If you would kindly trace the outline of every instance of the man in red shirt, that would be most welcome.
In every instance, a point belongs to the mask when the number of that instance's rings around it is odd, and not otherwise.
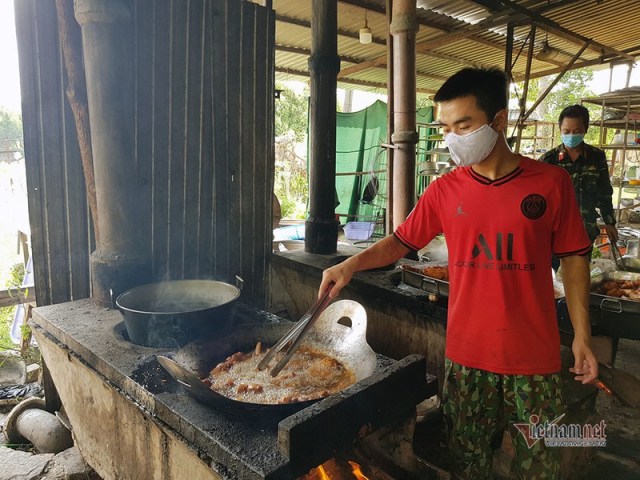
[[[590,348],[590,325],[588,313],[589,268],[586,256],[592,247],[583,225],[570,178],[564,170],[513,153],[506,143],[508,80],[501,70],[463,69],[445,82],[433,99],[440,104],[440,119],[449,151],[458,168],[432,182],[404,223],[394,233],[369,248],[324,272],[320,293],[334,281],[331,296],[335,296],[350,280],[354,272],[387,265],[424,246],[436,235],[443,232],[448,245],[450,289],[446,342],[443,410],[449,429],[449,447],[455,461],[455,478],[484,479],[490,475],[492,455],[491,438],[496,434],[499,418],[506,418],[512,427],[518,477],[526,478],[557,478],[559,469],[557,450],[539,442],[530,447],[514,425],[556,420],[564,411],[560,374],[560,344],[551,274],[551,253],[561,259],[565,291],[574,331],[573,352],[576,361],[572,370],[579,382],[588,383],[597,377],[597,362]]]

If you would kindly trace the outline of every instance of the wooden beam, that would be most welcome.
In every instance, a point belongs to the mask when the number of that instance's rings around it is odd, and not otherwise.
[[[374,67],[378,67],[386,65],[386,54],[370,59],[366,60],[354,66],[341,70],[338,78],[344,78],[355,73]],[[439,39],[450,39],[455,37],[454,41],[459,38],[465,38],[469,35],[465,35],[456,33],[441,36],[433,41],[427,41],[416,44],[416,53],[429,55],[431,50],[436,48],[445,44],[440,42]],[[504,50],[504,47],[496,43],[480,38],[469,38],[473,41],[500,50]],[[458,59],[459,62],[465,62],[465,59]],[[446,43],[451,43],[447,41]]]
[[[489,67],[489,65],[479,62],[460,58],[452,55],[440,53],[432,51],[424,52],[423,55],[435,58],[452,62],[459,63],[460,65],[472,67],[476,68]]]
[[[386,65],[386,54],[375,58],[365,60],[361,62],[361,66],[355,65],[339,72],[339,79],[345,78],[350,75],[373,67],[380,67]],[[464,59],[448,55],[433,53],[428,48],[420,49],[418,43],[416,47],[416,52],[426,55],[432,55],[437,58],[445,58],[451,61],[455,60],[458,63],[470,66],[482,66]],[[469,37],[470,40],[495,49],[504,50],[501,45],[482,38],[471,36],[475,33],[484,30],[481,28],[474,28],[471,32],[459,38]],[[445,27],[429,20],[425,19],[425,13],[418,14],[418,24],[448,32],[447,35],[438,38],[443,38],[449,35],[458,35]],[[277,14],[276,21],[308,28],[312,27],[309,21],[304,20]],[[381,7],[376,8],[361,0],[345,0],[341,2],[357,6],[379,13],[384,13],[384,9]],[[359,33],[342,29],[338,29],[338,34],[353,39],[359,39]],[[374,37],[372,43],[379,45],[386,45],[385,40]],[[493,17],[505,17],[505,14],[501,13]]]
[[[276,21],[292,25],[295,25],[306,28],[311,28],[311,24],[309,21],[292,17],[290,17],[280,14],[276,14]],[[338,35],[343,36],[354,39],[359,40],[359,32],[355,32],[338,28],[337,33]],[[374,36],[372,40],[374,44],[386,46],[386,41],[379,37]]]
[[[433,27],[449,32],[435,39],[422,42],[416,44],[416,53],[427,54],[432,50],[441,46],[466,38],[472,41],[500,50],[505,50],[502,45],[472,35],[488,29],[497,24],[502,24],[508,20],[519,20],[527,17],[523,14],[515,18],[509,15],[509,12],[501,12],[493,15],[475,25],[453,31],[447,29],[443,27]],[[340,72],[339,78],[343,78],[351,74],[373,67],[383,65],[378,62],[386,61],[386,55],[363,61],[361,66],[355,65]],[[419,25],[423,24],[419,18]]]
[[[276,44],[275,46],[275,50],[284,52],[288,53],[292,53],[302,55],[306,57],[310,56],[311,50],[305,48],[288,46],[284,45],[280,45]],[[351,63],[358,63],[364,60],[360,58],[341,55],[339,60]]]
[[[521,121],[525,122],[535,109],[546,97],[551,91],[556,84],[557,84],[567,71],[569,71],[574,63],[578,60],[580,56],[588,46],[588,41],[582,47],[574,56],[569,63],[566,64],[561,72],[559,72],[555,79],[549,84],[544,92],[540,94],[535,102],[523,116]]]
[[[635,61],[634,57],[616,49],[605,45],[583,36],[564,27],[538,13],[520,5],[512,0],[502,0],[503,3],[515,11],[530,17],[536,22],[543,24],[547,30],[557,36],[578,44],[583,44],[589,42],[589,48],[602,54],[606,52],[611,53]]]
[[[338,75],[338,79],[341,81],[349,75],[368,68],[370,67],[368,65],[366,68],[360,67],[368,61],[354,57],[350,57],[340,56],[341,61],[352,63],[355,65],[342,69]],[[298,47],[291,47],[280,45],[276,45],[275,50],[309,56],[310,50]],[[425,72],[417,71],[415,75],[419,78],[424,78],[441,81],[445,81],[447,77],[440,75]],[[371,67],[385,67],[387,62],[386,61],[379,60],[377,65],[371,65]],[[342,73],[348,71],[348,75]]]
[[[418,17],[419,24],[446,32],[446,34],[431,40],[416,44],[416,52],[425,55],[458,63],[465,66],[482,67],[487,65],[465,59],[432,51],[434,49],[466,38],[470,41],[503,51],[505,47],[500,44],[475,36],[478,33],[503,24],[508,21],[513,22],[517,25],[532,22],[533,15],[545,19],[541,14],[560,6],[578,2],[580,0],[555,0],[535,10],[527,7],[534,7],[538,0],[532,0],[517,6],[522,10],[514,16],[514,9],[510,1],[504,2],[509,4],[507,8],[491,15],[481,22],[463,29],[450,30],[446,27],[439,24],[434,18],[442,14],[432,12],[426,16],[423,10],[419,10]],[[342,70],[339,74],[339,80],[344,82],[346,77],[367,69],[386,66],[387,59],[386,55],[359,61],[353,65]],[[340,0],[341,3],[357,6],[377,13],[384,14],[385,10],[382,5],[374,5],[364,0]],[[306,21],[281,15],[276,15],[276,20],[305,27],[310,28],[310,23]],[[576,68],[608,63],[605,55],[602,59],[574,64]],[[557,66],[557,68],[544,71],[551,75],[562,71],[565,65],[562,61],[551,60],[547,62]],[[337,34],[358,40],[358,33],[340,29]],[[634,58],[626,52],[617,52],[616,61]],[[377,45],[387,45],[384,39],[374,37],[373,43]],[[547,74],[531,73],[530,78],[538,78]],[[355,58],[341,57],[352,64]],[[293,53],[298,53],[294,47],[286,47]],[[513,80],[521,81],[523,76],[519,75]],[[430,75],[423,72],[418,73],[425,75]],[[569,56],[573,54],[562,52]]]
[[[438,21],[442,19],[446,23],[450,23],[450,18],[445,15],[430,10],[420,9],[417,12],[418,24],[443,31],[448,31],[446,26]],[[339,3],[342,3],[358,7],[384,15],[386,15],[386,6],[383,7],[381,4],[373,4],[365,0],[339,0]]]
[[[622,59],[615,55],[608,54],[603,57],[574,64],[574,69],[584,68],[597,65],[604,65],[621,62],[626,62],[626,59]],[[556,74],[561,72],[564,67],[560,68],[556,68],[542,71],[531,74],[530,78],[538,78]],[[634,47],[624,50],[624,53],[632,55],[635,57],[640,57],[640,47]],[[523,76],[521,75],[513,79],[516,81],[523,81]]]
[[[275,46],[276,51],[280,51],[308,56],[310,55],[310,50],[304,48],[279,45]],[[358,67],[367,61],[363,59],[354,57],[339,56],[341,61],[356,64],[352,67],[348,67],[341,70],[341,73],[349,70],[354,67]],[[425,72],[417,71],[416,74],[419,77],[442,81],[446,80],[447,77],[435,74]],[[379,65],[372,65],[375,67],[382,67],[386,66],[387,62],[383,62],[381,61]],[[349,73],[354,73],[365,68],[355,68]],[[338,73],[338,79],[345,77]],[[469,63],[477,66],[478,64],[469,61]]]
[[[341,71],[338,75],[338,79],[340,80],[360,71],[372,68],[384,68],[387,63],[386,56],[384,59],[380,58],[375,59],[375,64],[371,64],[367,61],[361,62],[341,70]],[[440,81],[444,82],[448,77],[446,76],[420,71],[416,71],[416,78],[423,78]]]
[[[475,68],[489,67],[489,65],[483,63],[462,58],[447,54],[432,51],[424,52],[425,57],[426,56],[457,63],[464,66],[476,67]],[[311,53],[307,48],[276,44],[275,50],[307,56]],[[359,63],[367,61],[366,59],[356,59],[356,57],[351,57],[340,54],[341,60],[353,63]],[[491,46],[503,49],[502,47],[490,42],[486,42],[491,44]],[[379,40],[379,44],[384,45],[384,41]],[[371,43],[377,43],[374,36],[374,41]],[[355,33],[353,38],[356,38]]]
[[[338,75],[338,79],[341,79],[364,70],[374,67],[381,67],[386,66],[387,59],[386,54],[384,56],[380,56],[370,60],[366,60],[341,70]]]
[[[522,133],[524,127],[523,122],[523,118],[526,108],[526,103],[530,78],[531,67],[532,63],[535,44],[536,26],[532,25],[528,38],[529,46],[527,54],[527,60],[525,72],[524,88],[520,100],[520,111],[517,126],[517,134],[514,152],[520,153],[520,148]]]
[[[475,34],[489,29],[495,27],[503,25],[508,22],[513,23],[517,26],[524,20],[530,21],[530,17],[524,14],[514,15],[512,9],[504,9],[489,16],[477,24],[460,29],[448,30],[446,34],[427,42],[422,42],[417,45],[417,51],[424,54],[430,48],[437,48],[467,38],[471,41],[504,50],[503,46],[475,36]],[[535,10],[526,10],[539,14],[551,10],[557,6],[564,6],[581,0],[559,0],[549,3]],[[536,0],[523,3],[522,7],[534,6],[539,2]],[[472,0],[475,3],[481,4],[478,1]]]
[[[359,85],[384,90],[386,93],[387,89],[386,84],[364,80],[346,79],[339,79],[339,82],[350,85]],[[282,73],[300,77],[309,78],[309,74],[307,71],[294,69],[289,69],[281,67],[276,67],[275,70],[278,73]],[[427,95],[434,95],[437,91],[432,89],[416,88],[416,92]]]
[[[514,24],[510,22],[507,28],[507,42],[505,52],[505,66],[504,70],[509,78],[512,78],[512,62],[514,39]]]
[[[0,307],[14,306],[23,303],[31,303],[36,301],[35,293],[35,289],[33,285],[18,288],[14,287],[6,289],[0,291]],[[25,297],[25,291],[27,294]]]
[[[464,66],[468,66],[478,68],[489,67],[489,65],[483,63],[460,58],[450,55],[431,51],[424,54],[426,56],[457,63]],[[310,56],[310,50],[306,48],[290,46],[280,44],[276,44],[275,47],[276,51],[280,51],[284,52],[297,54],[305,56]],[[340,55],[341,60],[351,63],[361,63],[367,61],[366,59],[342,55]]]

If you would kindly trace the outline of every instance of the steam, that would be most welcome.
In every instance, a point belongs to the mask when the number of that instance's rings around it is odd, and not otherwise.
[[[448,250],[447,246],[446,241],[443,235],[438,235],[425,247],[418,252],[419,257],[424,261],[433,262],[446,262],[448,259]]]

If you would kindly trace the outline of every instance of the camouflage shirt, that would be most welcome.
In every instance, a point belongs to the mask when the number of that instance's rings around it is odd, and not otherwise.
[[[607,160],[604,151],[585,143],[583,152],[575,161],[571,160],[563,144],[547,152],[541,157],[541,161],[562,167],[569,173],[572,179],[577,199],[588,235],[593,241],[599,233],[599,229],[597,225],[598,211],[606,225],[615,225],[612,201],[613,188],[610,181]]]

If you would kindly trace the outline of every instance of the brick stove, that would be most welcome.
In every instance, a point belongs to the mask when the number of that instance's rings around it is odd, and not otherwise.
[[[424,356],[410,355],[397,362],[378,354],[378,365],[373,375],[347,389],[288,416],[250,412],[239,408],[237,412],[222,412],[201,404],[185,392],[158,364],[155,355],[173,353],[172,349],[150,349],[127,342],[120,312],[100,306],[90,299],[43,307],[34,310],[33,330],[65,411],[72,425],[76,444],[88,462],[103,478],[204,479],[290,479],[300,477],[332,457],[346,459],[351,455],[362,458],[374,456],[391,467],[387,478],[430,478],[424,467],[412,461],[411,438],[416,403],[436,393],[436,381],[427,385]],[[278,317],[237,302],[233,315],[234,329],[249,323],[283,321]]]

